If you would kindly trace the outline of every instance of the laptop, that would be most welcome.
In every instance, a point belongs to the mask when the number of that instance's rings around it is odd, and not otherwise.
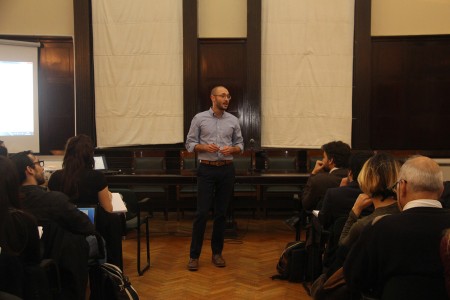
[[[91,223],[95,225],[96,210],[96,206],[88,206],[84,207],[78,207],[79,210],[84,213],[88,216],[91,222]]]
[[[106,157],[103,155],[94,155],[94,169],[100,171],[106,175],[112,175],[117,174],[120,172],[113,170],[109,170],[107,164]]]

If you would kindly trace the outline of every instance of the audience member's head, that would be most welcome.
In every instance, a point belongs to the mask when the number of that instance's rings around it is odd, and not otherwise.
[[[13,163],[8,159],[0,156],[0,193],[1,213],[5,212],[5,207],[19,207],[19,182],[17,172],[15,168]]]
[[[0,156],[7,157],[8,157],[8,151],[6,147],[1,145],[0,146]]]
[[[423,156],[414,156],[406,161],[401,168],[399,175],[399,179],[395,185],[395,191],[396,189],[400,209],[403,209],[404,205],[410,201],[420,199],[424,199],[439,200],[444,188],[443,183],[443,174],[438,164],[430,158]]]
[[[84,169],[94,169],[94,148],[92,140],[90,137],[84,134],[80,134],[69,139],[66,144],[64,157],[63,162],[63,167],[66,171],[71,172],[71,171],[75,172]]]
[[[3,140],[0,140],[0,146],[6,147],[5,146],[5,144]]]
[[[353,180],[357,180],[357,179],[362,168],[366,161],[373,156],[375,154],[371,151],[358,151],[353,153],[352,153],[349,159],[348,168]]]
[[[9,243],[14,240],[15,240],[13,228],[8,228],[9,220],[10,222],[9,208],[20,208],[19,195],[19,183],[17,174],[13,164],[10,160],[4,157],[0,157],[0,246],[3,252],[11,253],[17,251],[13,251],[14,246]]]
[[[391,188],[397,180],[398,175],[400,168],[400,163],[392,155],[385,153],[377,153],[366,161],[358,176],[358,182],[363,193],[370,196],[372,198],[379,198],[383,200],[391,197],[395,199],[395,194],[391,189]]]
[[[34,155],[32,151],[22,151],[12,156],[11,159],[15,165],[17,172],[19,176],[19,180],[20,184],[25,185],[41,185],[45,183],[44,169],[40,160]]]
[[[341,141],[332,141],[322,146],[322,150],[324,151],[324,159],[326,154],[327,161],[323,161],[326,163],[325,169],[329,170],[335,167],[338,168],[348,168],[348,161],[351,153],[351,149],[349,145]]]

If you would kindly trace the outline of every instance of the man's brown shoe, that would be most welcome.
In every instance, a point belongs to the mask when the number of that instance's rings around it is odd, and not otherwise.
[[[187,267],[189,271],[194,271],[198,270],[199,263],[198,259],[190,258],[189,262]]]
[[[217,267],[225,267],[226,265],[226,263],[221,254],[213,254],[212,259],[213,264]]]

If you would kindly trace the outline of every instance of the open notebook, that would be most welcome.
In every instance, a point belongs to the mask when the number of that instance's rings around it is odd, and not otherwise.
[[[122,213],[127,212],[127,209],[125,204],[123,200],[122,201],[122,196],[118,193],[112,193],[113,214],[114,213]],[[82,206],[78,207],[79,210],[87,215],[92,223],[95,224],[97,206]]]

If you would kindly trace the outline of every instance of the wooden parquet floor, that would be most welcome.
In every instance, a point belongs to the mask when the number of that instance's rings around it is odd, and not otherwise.
[[[301,283],[292,283],[280,280],[272,280],[271,276],[276,274],[276,265],[280,255],[286,243],[295,239],[295,233],[284,224],[285,216],[265,219],[255,219],[250,215],[236,215],[237,227],[237,237],[226,239],[223,254],[228,266],[224,268],[217,268],[211,262],[210,238],[212,229],[212,221],[208,222],[198,271],[194,272],[187,271],[193,214],[186,214],[182,220],[176,222],[176,215],[169,214],[169,221],[165,221],[163,216],[156,213],[150,221],[151,268],[142,276],[138,276],[136,266],[136,232],[128,232],[127,239],[123,241],[124,271],[139,294],[141,299],[312,299],[306,292]],[[141,253],[144,260],[144,246]],[[141,242],[145,240],[142,235]]]

